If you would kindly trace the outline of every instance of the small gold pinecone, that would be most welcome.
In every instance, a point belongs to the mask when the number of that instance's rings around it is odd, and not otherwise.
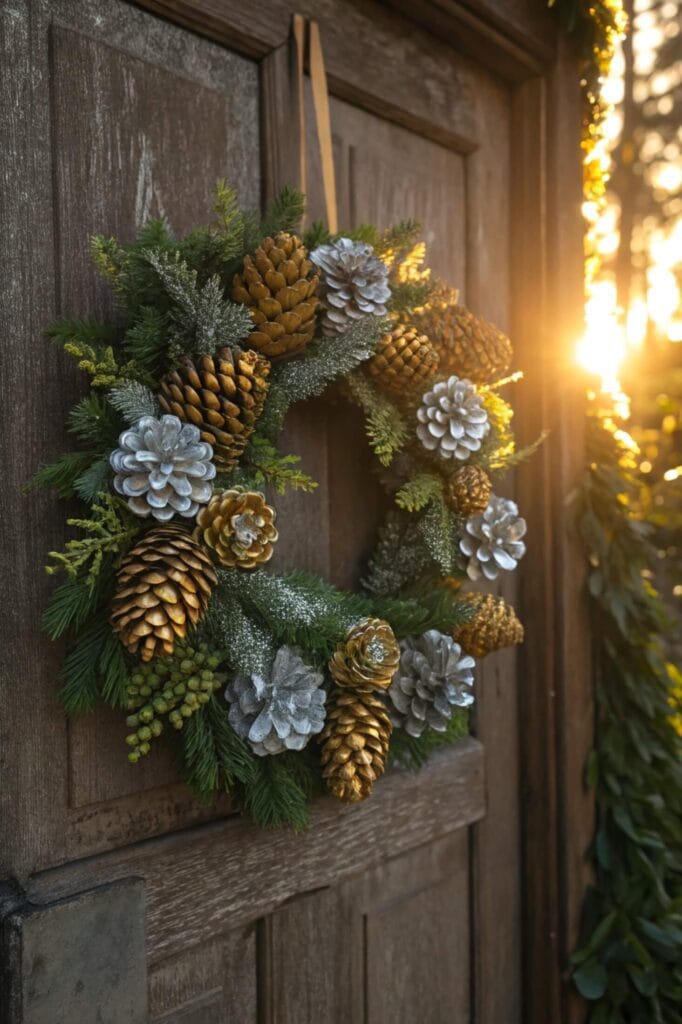
[[[440,289],[430,297],[428,305],[416,312],[412,318],[417,328],[429,337],[440,358],[439,373],[444,376],[456,375],[478,384],[490,383],[503,377],[510,367],[513,351],[509,338],[494,325],[472,314],[464,306],[450,303],[448,297],[452,290]]]
[[[393,391],[401,392],[419,387],[437,372],[440,357],[426,335],[420,333],[415,327],[404,324],[398,324],[380,339],[376,352],[367,364],[368,373],[382,386]]]
[[[315,328],[315,314],[319,301],[316,295],[319,279],[307,254],[307,250],[297,236],[281,232],[274,238],[265,238],[252,257],[245,256],[242,272],[236,274],[233,280],[232,299],[248,307],[255,326],[248,339],[250,347],[272,359],[296,355],[312,340]]]
[[[254,351],[241,351],[224,347],[213,356],[203,356],[186,360],[175,370],[162,378],[158,400],[164,411],[200,428],[202,440],[212,444],[215,462],[228,468],[235,464],[243,451],[263,408],[268,389],[269,361]]]
[[[475,607],[474,615],[470,621],[454,630],[453,637],[462,647],[465,652],[473,657],[480,658],[499,649],[523,643],[524,629],[513,607],[500,597],[490,594],[471,593],[466,596],[466,600]]]
[[[279,536],[274,524],[276,516],[275,510],[267,504],[262,493],[235,488],[216,493],[211,497],[207,505],[201,508],[197,518],[197,526],[194,532],[195,540],[213,550],[218,560],[225,566],[250,569],[267,562],[273,554],[273,545]]]
[[[481,467],[473,465],[464,465],[455,471],[448,481],[447,500],[451,508],[462,516],[468,517],[481,512],[486,508],[489,502],[492,489],[491,481],[486,472]]]
[[[186,529],[173,525],[166,525],[149,531],[123,559],[117,578],[117,588],[112,602],[111,625],[130,654],[138,653],[144,663],[158,656],[172,654],[176,638],[185,639],[189,629],[195,626],[205,611],[217,578],[208,556]]]
[[[400,648],[392,629],[386,620],[371,618],[364,618],[356,623],[349,631],[344,641],[338,645],[329,662],[330,673],[338,686],[351,688],[357,692],[369,692],[375,689],[387,689],[398,667],[400,656]]]
[[[370,693],[360,693],[336,687],[328,699],[326,723],[320,737],[322,773],[328,790],[337,798],[345,802],[357,802],[370,795],[374,782],[384,773],[392,727],[389,713],[381,700]]]

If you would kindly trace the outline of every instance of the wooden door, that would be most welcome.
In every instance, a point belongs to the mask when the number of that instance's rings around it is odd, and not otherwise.
[[[66,724],[59,710],[55,684],[61,652],[40,639],[39,616],[49,587],[41,571],[45,550],[61,545],[61,512],[49,496],[22,491],[30,472],[62,444],[64,413],[82,383],[40,336],[55,315],[97,315],[110,311],[110,301],[88,263],[87,238],[95,231],[129,238],[147,217],[164,216],[177,232],[208,218],[213,181],[228,176],[251,206],[296,173],[289,160],[293,119],[283,103],[282,74],[292,2],[194,0],[13,0],[2,7],[4,126],[9,143],[1,157],[6,200],[5,281],[11,282],[4,342],[3,520],[12,540],[3,546],[4,580],[22,581],[3,597],[3,655],[6,681],[1,876],[8,876],[6,956],[28,900],[33,910],[132,878],[127,898],[145,902],[148,1009],[120,1011],[115,997],[106,1001],[102,1019],[177,1022],[463,1022],[502,1024],[531,1020],[522,1009],[522,947],[529,934],[540,951],[549,941],[555,975],[566,948],[555,949],[537,912],[522,908],[527,864],[538,874],[544,910],[551,906],[556,851],[536,842],[538,827],[556,824],[555,758],[553,710],[543,702],[528,726],[519,719],[550,684],[545,662],[531,654],[522,681],[511,652],[491,657],[477,674],[476,738],[463,740],[416,775],[395,771],[382,781],[371,801],[352,809],[319,800],[309,835],[261,834],[236,815],[227,797],[208,808],[195,803],[161,752],[132,767],[121,756],[123,723],[106,711]],[[530,432],[547,419],[547,399],[536,402],[548,372],[537,360],[543,341],[539,290],[546,287],[546,190],[544,96],[557,66],[552,27],[531,2],[443,12],[443,5],[306,0],[295,8],[319,19],[328,67],[341,224],[420,218],[435,273],[460,289],[465,304],[510,331],[522,327],[518,361],[533,360],[523,426]],[[370,493],[360,427],[347,412],[319,401],[289,417],[286,437],[321,486],[315,495],[286,499],[277,568],[296,565],[351,584],[371,539],[352,509]],[[541,493],[540,511],[525,510],[538,531],[531,548],[530,643],[554,615],[548,531],[559,516],[554,493],[571,471],[562,466],[520,481],[521,497]],[[30,1007],[32,986],[13,978],[11,1006]],[[314,154],[310,174],[310,213],[320,214]],[[526,740],[542,783],[527,775]],[[576,255],[568,243],[552,274]],[[86,998],[82,1022],[98,1019]],[[564,423],[566,411],[558,404],[550,414]]]

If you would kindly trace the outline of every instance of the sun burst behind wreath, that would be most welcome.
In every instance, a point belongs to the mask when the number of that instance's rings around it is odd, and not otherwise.
[[[304,199],[292,189],[281,192],[263,218],[240,212],[233,190],[219,182],[213,222],[179,239],[160,220],[147,223],[132,244],[96,236],[91,245],[94,262],[118,299],[119,313],[111,323],[63,319],[47,331],[90,377],[90,389],[68,414],[72,448],[38,471],[35,481],[87,506],[63,552],[50,552],[49,573],[64,572],[43,616],[49,637],[68,637],[60,694],[67,714],[83,714],[102,700],[126,714],[128,759],[134,765],[164,736],[174,745],[181,774],[202,798],[227,789],[257,823],[305,827],[311,797],[324,786],[344,802],[365,799],[391,759],[419,764],[432,749],[463,734],[475,692],[473,657],[522,640],[522,626],[503,600],[459,593],[466,577],[489,579],[514,568],[524,551],[525,524],[514,503],[491,492],[502,470],[525,455],[514,447],[511,406],[499,394],[512,356],[509,338],[458,304],[457,292],[431,280],[417,223],[407,220],[382,233],[369,225],[333,238],[320,224],[298,237]],[[289,488],[312,491],[316,486],[293,455],[279,450],[278,439],[288,408],[336,385],[340,395],[360,406],[379,473],[393,501],[358,592],[342,592],[320,578],[297,572],[277,576],[266,569],[278,539],[277,496]]]

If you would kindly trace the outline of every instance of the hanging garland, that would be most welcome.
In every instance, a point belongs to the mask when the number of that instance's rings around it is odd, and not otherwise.
[[[51,552],[48,573],[64,572],[43,620],[50,637],[70,636],[61,676],[61,699],[68,714],[80,714],[102,701],[126,713],[128,760],[135,765],[150,752],[162,734],[173,743],[182,775],[202,798],[227,789],[258,824],[305,826],[311,796],[323,786],[344,802],[366,798],[391,757],[419,765],[434,748],[463,734],[473,696],[474,658],[523,639],[515,611],[500,598],[459,592],[462,580],[493,580],[523,556],[525,524],[513,502],[491,492],[501,471],[529,453],[515,451],[510,407],[500,394],[513,355],[508,337],[458,304],[456,292],[430,279],[417,223],[407,221],[382,234],[370,226],[337,238],[316,224],[302,241],[295,233],[304,210],[301,194],[284,189],[262,219],[239,211],[233,191],[220,183],[214,223],[176,239],[161,221],[148,222],[131,245],[96,236],[92,244],[93,261],[114,292],[120,312],[111,323],[62,320],[47,331],[90,377],[90,392],[72,408],[67,422],[76,447],[39,471],[36,481],[89,506],[83,517],[66,521],[79,532],[61,552]],[[278,543],[276,496],[288,488],[311,492],[317,485],[277,443],[287,410],[332,386],[362,410],[379,475],[392,504],[358,593],[342,592],[323,580],[300,572],[277,575],[264,570]]]

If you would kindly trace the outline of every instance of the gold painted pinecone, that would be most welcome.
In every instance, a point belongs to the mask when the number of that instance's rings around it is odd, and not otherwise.
[[[475,607],[475,611],[471,620],[453,631],[453,636],[467,654],[479,658],[499,649],[523,643],[524,629],[513,607],[502,598],[489,594],[471,593],[466,596],[466,600]]]
[[[364,799],[371,793],[374,783],[384,772],[392,728],[389,713],[381,700],[370,693],[360,693],[335,687],[327,702],[326,724],[320,738],[322,774],[330,793],[344,802],[356,802]]]
[[[438,368],[439,356],[428,337],[412,326],[404,324],[398,324],[380,339],[376,352],[367,364],[368,373],[383,387],[398,392],[415,389],[434,376]]]
[[[490,383],[503,377],[509,369],[513,354],[512,346],[508,337],[494,325],[474,315],[461,305],[451,303],[448,299],[453,290],[444,288],[436,291],[429,299],[428,305],[415,312],[412,317],[415,326],[429,337],[440,358],[439,372],[443,376],[456,375],[478,384]]]
[[[356,623],[351,629],[343,642],[338,645],[329,662],[330,673],[338,686],[351,688],[357,692],[369,692],[375,689],[387,689],[398,666],[400,655],[400,647],[388,622],[373,618],[365,618]]]
[[[263,408],[268,389],[269,361],[255,351],[242,351],[225,347],[218,351],[214,357],[204,356],[186,360],[175,370],[164,377],[160,385],[159,402],[165,412],[178,416],[182,421],[191,423],[200,428],[202,440],[212,444],[214,462],[228,468],[236,463],[243,451]]]
[[[492,485],[489,476],[481,467],[474,465],[464,465],[454,472],[448,481],[447,500],[451,508],[462,516],[468,517],[483,511],[488,505],[492,489]]]
[[[123,559],[117,578],[117,588],[112,602],[111,625],[130,654],[138,654],[144,663],[158,656],[172,654],[176,638],[184,639],[191,628],[195,626],[205,611],[217,578],[208,555],[182,526],[166,525],[149,531]]]
[[[274,524],[276,516],[275,510],[267,504],[262,493],[234,488],[214,494],[197,516],[197,526],[194,532],[194,539],[214,551],[217,558],[224,566],[251,569],[268,562],[273,553],[273,545],[279,537]]]
[[[307,255],[307,250],[297,236],[281,232],[274,238],[265,238],[252,257],[245,256],[242,272],[235,275],[232,288],[232,299],[249,307],[255,326],[248,339],[249,346],[273,360],[297,354],[312,340],[315,328],[315,314],[319,301],[316,295],[319,277]]]

